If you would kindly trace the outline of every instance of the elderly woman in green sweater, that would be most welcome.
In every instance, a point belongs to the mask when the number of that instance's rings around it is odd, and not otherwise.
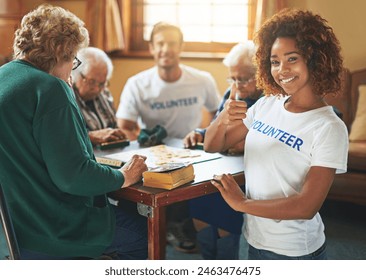
[[[83,22],[71,13],[61,8],[48,5],[42,5],[24,16],[20,28],[15,32],[14,51],[14,61],[8,63],[0,68],[0,131],[0,178],[12,217],[20,249],[21,259],[59,259],[96,258],[105,252],[116,251],[120,257],[124,258],[118,247],[115,216],[105,194],[129,186],[140,180],[142,173],[147,169],[144,157],[136,155],[121,169],[112,169],[97,163],[93,154],[93,149],[81,114],[76,103],[69,79],[72,70],[79,66],[81,62],[75,56],[79,49],[88,45],[89,37]]]

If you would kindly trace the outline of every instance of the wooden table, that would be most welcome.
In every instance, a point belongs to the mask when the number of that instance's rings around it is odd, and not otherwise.
[[[191,183],[182,186],[172,190],[168,190],[145,187],[140,183],[133,186],[119,190],[110,194],[114,200],[125,199],[136,202],[138,206],[139,213],[147,217],[148,223],[148,259],[165,259],[166,235],[166,230],[165,209],[168,205],[206,195],[217,191],[215,187],[209,182],[214,174],[230,173],[234,175],[235,180],[241,185],[244,184],[243,163],[243,156],[232,156],[222,155],[221,158],[194,164],[195,180]],[[165,141],[166,145],[177,147],[181,145],[181,140],[173,139]],[[109,151],[96,151],[96,155],[101,156],[108,154],[122,151],[122,149],[118,150],[114,149]],[[138,154],[138,143],[131,142],[131,146],[123,148],[123,151],[128,150],[135,149]]]

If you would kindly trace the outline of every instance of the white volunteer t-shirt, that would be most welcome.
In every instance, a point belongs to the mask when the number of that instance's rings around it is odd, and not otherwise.
[[[182,72],[181,78],[177,82],[168,83],[162,80],[158,74],[157,67],[150,68],[130,78],[127,82],[122,92],[119,106],[116,115],[117,118],[125,119],[137,122],[143,128],[152,128],[159,124],[163,126],[167,131],[169,137],[184,138],[187,133],[200,126],[202,118],[202,110],[204,106],[210,112],[215,112],[219,104],[219,92],[216,83],[211,75],[207,72],[201,71],[184,65],[180,65]]]
[[[246,193],[249,198],[257,200],[273,199],[290,196],[300,192],[307,173],[311,166],[319,166],[335,168],[337,173],[345,173],[347,168],[348,134],[346,126],[333,111],[332,107],[328,106],[302,113],[291,113],[284,108],[284,104],[288,97],[277,97],[271,96],[261,98],[247,111],[247,117],[243,121],[249,130],[246,140],[244,159],[244,167],[246,179]],[[246,214],[244,234],[249,244],[258,249],[270,250],[276,253],[291,256],[299,256],[311,253],[318,249],[325,242],[324,225],[318,212],[311,220],[274,220]]]

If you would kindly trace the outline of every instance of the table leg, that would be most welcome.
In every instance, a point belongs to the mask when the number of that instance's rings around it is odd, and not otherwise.
[[[166,239],[166,226],[165,207],[153,207],[151,215],[148,218],[148,258],[152,260],[154,259],[159,260],[165,259]]]

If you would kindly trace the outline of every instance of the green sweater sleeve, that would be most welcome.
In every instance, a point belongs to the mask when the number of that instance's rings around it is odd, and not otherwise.
[[[95,160],[92,147],[86,130],[84,121],[72,95],[71,89],[61,85],[63,88],[63,95],[55,94],[51,104],[39,104],[39,106],[44,106],[51,109],[46,109],[38,116],[36,116],[33,129],[34,136],[40,150],[47,169],[53,182],[61,191],[75,195],[97,195],[102,194],[119,189],[124,182],[123,174],[118,170],[98,164]]]

